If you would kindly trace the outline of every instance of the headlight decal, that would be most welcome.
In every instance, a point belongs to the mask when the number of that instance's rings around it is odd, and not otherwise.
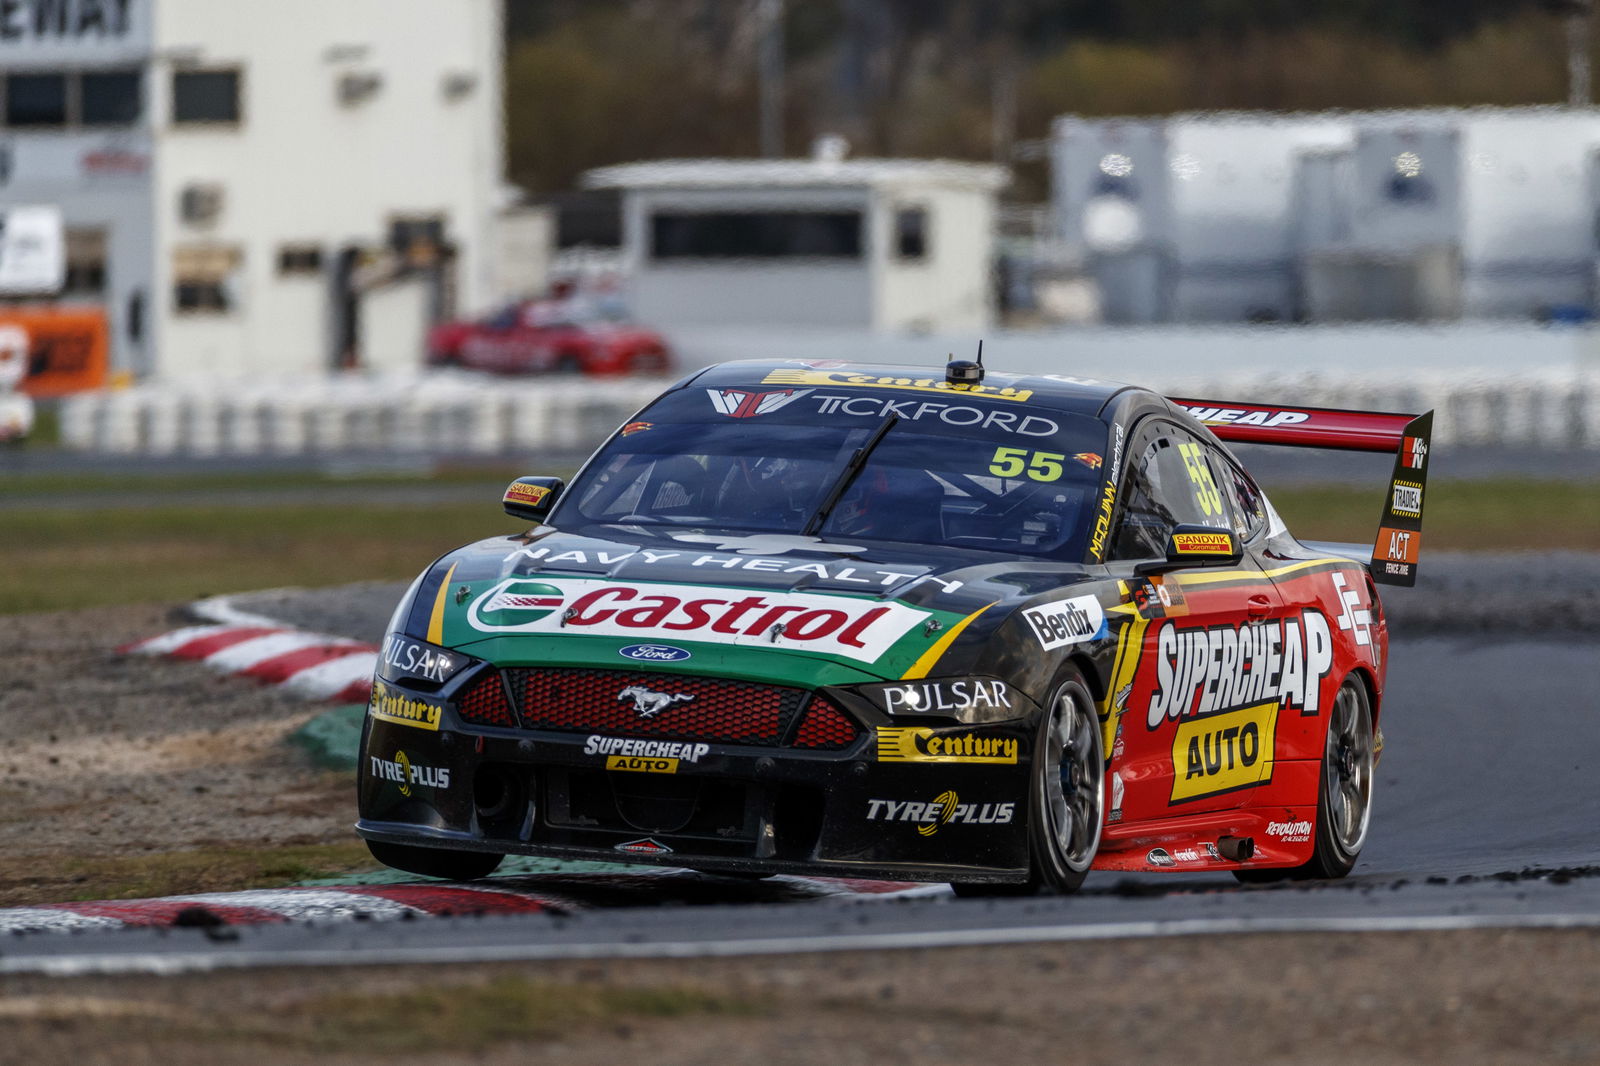
[[[948,632],[925,651],[909,669],[902,674],[902,679],[915,679],[925,677],[949,647],[965,628],[991,607],[1001,601],[995,601],[968,615],[950,628]]]

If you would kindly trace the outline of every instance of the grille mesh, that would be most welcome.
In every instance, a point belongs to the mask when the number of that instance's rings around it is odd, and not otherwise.
[[[794,747],[834,750],[846,747],[855,740],[859,732],[857,725],[824,697],[819,695],[813,697],[808,706],[799,731],[793,742]]]
[[[807,694],[804,690],[721,679],[589,669],[513,669],[506,671],[525,727],[691,738],[735,744],[776,745],[789,733]]]
[[[464,720],[478,724],[506,727],[515,727],[517,722],[498,672],[488,671],[458,699],[458,712]]]

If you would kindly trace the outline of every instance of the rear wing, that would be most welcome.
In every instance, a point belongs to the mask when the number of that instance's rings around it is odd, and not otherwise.
[[[1232,442],[1389,453],[1396,455],[1388,493],[1368,568],[1376,582],[1409,587],[1415,585],[1421,538],[1422,512],[1433,412],[1416,415],[1308,407],[1230,404],[1202,400],[1171,398],[1176,403],[1208,427],[1219,439]]]

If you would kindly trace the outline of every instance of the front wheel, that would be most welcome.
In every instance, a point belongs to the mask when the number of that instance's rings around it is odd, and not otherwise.
[[[500,864],[505,856],[495,853],[423,847],[368,840],[367,847],[375,859],[387,866],[407,872],[454,881],[469,881],[489,876]]]
[[[1105,766],[1100,726],[1093,699],[1078,669],[1070,667],[1061,677],[1046,706],[1032,760],[1030,779],[1030,877],[1022,884],[955,884],[952,888],[961,896],[1049,893],[1070,894],[1082,884],[1097,853],[1103,824]]]

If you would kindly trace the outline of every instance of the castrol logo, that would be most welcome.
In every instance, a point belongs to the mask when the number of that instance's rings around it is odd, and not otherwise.
[[[622,584],[594,579],[541,578],[537,581],[509,578],[479,595],[467,608],[467,623],[483,633],[553,633],[740,645],[769,645],[777,648],[807,651],[868,662],[878,659],[898,640],[930,615],[893,601],[808,593],[782,593],[677,584]]]

